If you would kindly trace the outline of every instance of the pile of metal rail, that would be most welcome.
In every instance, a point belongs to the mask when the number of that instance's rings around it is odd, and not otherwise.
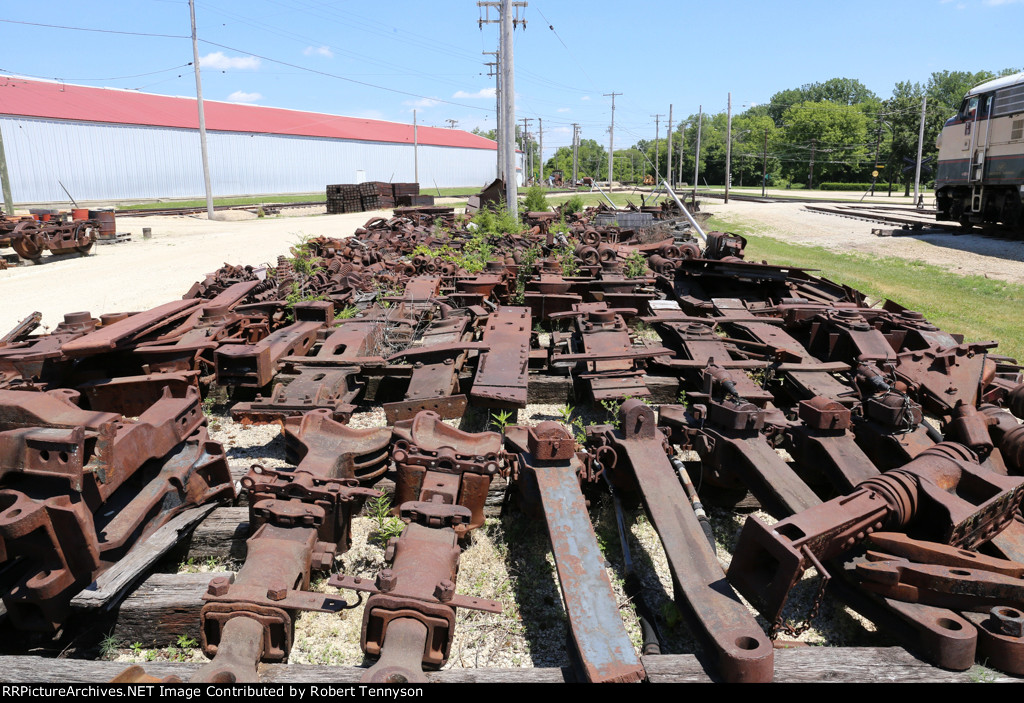
[[[841,599],[935,666],[964,670],[980,659],[1013,673],[1024,673],[1024,524],[1019,513],[1024,490],[1024,380],[1015,361],[992,353],[996,343],[970,343],[891,301],[872,306],[862,293],[801,269],[744,261],[744,238],[714,231],[700,241],[670,218],[643,230],[595,226],[590,214],[532,213],[524,233],[493,233],[454,216],[375,218],[346,239],[309,239],[271,268],[226,266],[195,285],[183,299],[143,313],[95,319],[77,312],[49,334],[33,334],[33,317],[0,341],[0,458],[4,560],[19,554],[9,524],[26,500],[41,508],[54,499],[78,522],[34,522],[55,546],[111,492],[97,490],[131,470],[113,470],[118,437],[175,416],[174,435],[144,444],[150,455],[125,462],[157,472],[199,461],[186,447],[203,446],[204,461],[214,454],[194,417],[199,392],[217,384],[234,389],[232,415],[247,422],[282,422],[294,469],[253,468],[242,480],[253,530],[245,564],[233,578],[211,581],[202,615],[203,648],[213,661],[197,675],[205,681],[255,681],[258,663],[288,657],[296,612],[344,610],[346,600],[308,590],[311,570],[331,570],[350,542],[349,523],[385,471],[395,476],[395,511],[407,526],[387,547],[388,566],[373,581],[335,573],[329,585],[368,593],[360,646],[376,663],[366,681],[418,681],[448,658],[457,607],[496,611],[500,605],[458,594],[459,548],[483,521],[483,503],[494,476],[506,476],[524,513],[547,524],[581,677],[591,681],[643,681],[645,669],[624,628],[581,489],[588,483],[642,504],[662,541],[673,574],[674,598],[701,640],[714,676],[729,681],[771,681],[774,638],[789,629],[782,615],[791,589],[809,567],[823,579],[813,612],[827,596]],[[470,434],[443,423],[472,409],[525,409],[535,387],[561,383],[583,402],[616,404],[606,422],[577,431],[555,422]],[[777,523],[749,518],[725,575],[701,504],[734,505],[754,499]],[[388,428],[355,430],[344,424],[360,408],[384,406]],[[64,582],[79,584],[98,568],[69,564]],[[657,625],[645,617],[645,654],[659,651]],[[741,593],[771,623],[765,632],[740,597]],[[100,561],[113,528],[97,525]]]

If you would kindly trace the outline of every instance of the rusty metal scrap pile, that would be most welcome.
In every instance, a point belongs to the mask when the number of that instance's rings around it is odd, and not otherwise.
[[[661,539],[674,577],[675,599],[704,645],[712,675],[728,681],[771,681],[774,636],[791,628],[781,617],[790,590],[810,567],[822,577],[818,598],[839,598],[934,665],[961,670],[979,662],[1024,674],[1024,425],[1024,380],[1015,361],[992,353],[996,343],[969,344],[892,301],[870,306],[862,293],[799,269],[744,261],[742,236],[712,232],[701,242],[661,211],[647,230],[596,226],[594,211],[582,214],[529,213],[525,232],[493,234],[455,215],[375,218],[346,239],[307,239],[274,267],[225,266],[195,285],[182,299],[145,312],[100,317],[74,312],[48,334],[37,334],[37,314],[0,339],[0,550],[8,614],[20,628],[53,629],[65,615],[69,598],[183,507],[235,496],[220,446],[208,440],[199,396],[216,385],[230,388],[236,420],[282,423],[292,469],[252,468],[239,482],[248,499],[251,530],[245,564],[235,576],[211,581],[202,612],[202,647],[211,660],[197,680],[257,681],[257,665],[288,658],[296,612],[345,610],[344,596],[310,592],[310,572],[331,570],[350,543],[350,523],[386,472],[395,479],[395,511],[407,525],[385,550],[389,565],[372,581],[335,572],[330,586],[367,593],[360,646],[378,662],[364,675],[368,681],[419,681],[447,660],[458,607],[497,612],[501,605],[458,593],[459,546],[483,521],[484,502],[494,477],[507,477],[523,513],[547,524],[581,677],[591,681],[642,681],[645,668],[625,632],[581,489],[587,483],[642,504]],[[443,423],[476,408],[513,418],[543,383],[564,383],[580,400],[615,408],[604,425],[509,425],[500,432],[469,433]],[[777,523],[748,518],[725,578],[701,504],[734,505],[752,495]],[[345,425],[358,406],[383,405],[389,427],[357,430]],[[644,654],[658,654],[657,627],[647,620]],[[765,633],[738,593],[775,625]],[[147,679],[137,666],[123,680]]]
[[[58,213],[54,218],[47,214],[45,222],[33,217],[8,217],[0,214],[0,248],[11,247],[20,258],[38,263],[46,250],[55,255],[75,253],[88,254],[100,234],[113,233],[114,215],[113,211],[93,211],[77,210],[76,214],[88,214],[88,217],[72,219],[72,213]],[[7,268],[9,261],[5,258],[0,258],[0,269]]]

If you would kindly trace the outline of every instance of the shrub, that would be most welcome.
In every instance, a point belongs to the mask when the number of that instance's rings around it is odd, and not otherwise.
[[[562,207],[562,211],[564,215],[569,215],[583,210],[585,206],[583,198],[579,195],[574,195],[565,202]]]
[[[871,189],[871,183],[849,183],[825,182],[818,185],[820,190],[843,191],[865,191]],[[875,184],[876,191],[881,186],[887,187],[887,179],[885,182],[880,178]]]
[[[527,189],[524,204],[526,211],[529,212],[548,211],[549,207],[545,189],[538,184]]]

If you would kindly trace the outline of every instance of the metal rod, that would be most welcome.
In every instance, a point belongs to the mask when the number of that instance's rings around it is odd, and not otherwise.
[[[79,207],[77,203],[71,195],[70,193],[60,180],[58,178],[58,183],[64,191],[68,196],[72,203],[76,208]]]
[[[692,216],[672,189],[667,182],[663,180],[663,184],[665,185],[667,191],[671,196],[697,233],[702,242],[706,244],[706,234],[697,222]]]

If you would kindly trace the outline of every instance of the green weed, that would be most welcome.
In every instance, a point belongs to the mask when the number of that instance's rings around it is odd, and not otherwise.
[[[377,523],[377,535],[379,539],[385,542],[394,537],[398,537],[406,526],[401,520],[391,515],[391,498],[385,494],[370,500],[367,504],[367,515]]]

